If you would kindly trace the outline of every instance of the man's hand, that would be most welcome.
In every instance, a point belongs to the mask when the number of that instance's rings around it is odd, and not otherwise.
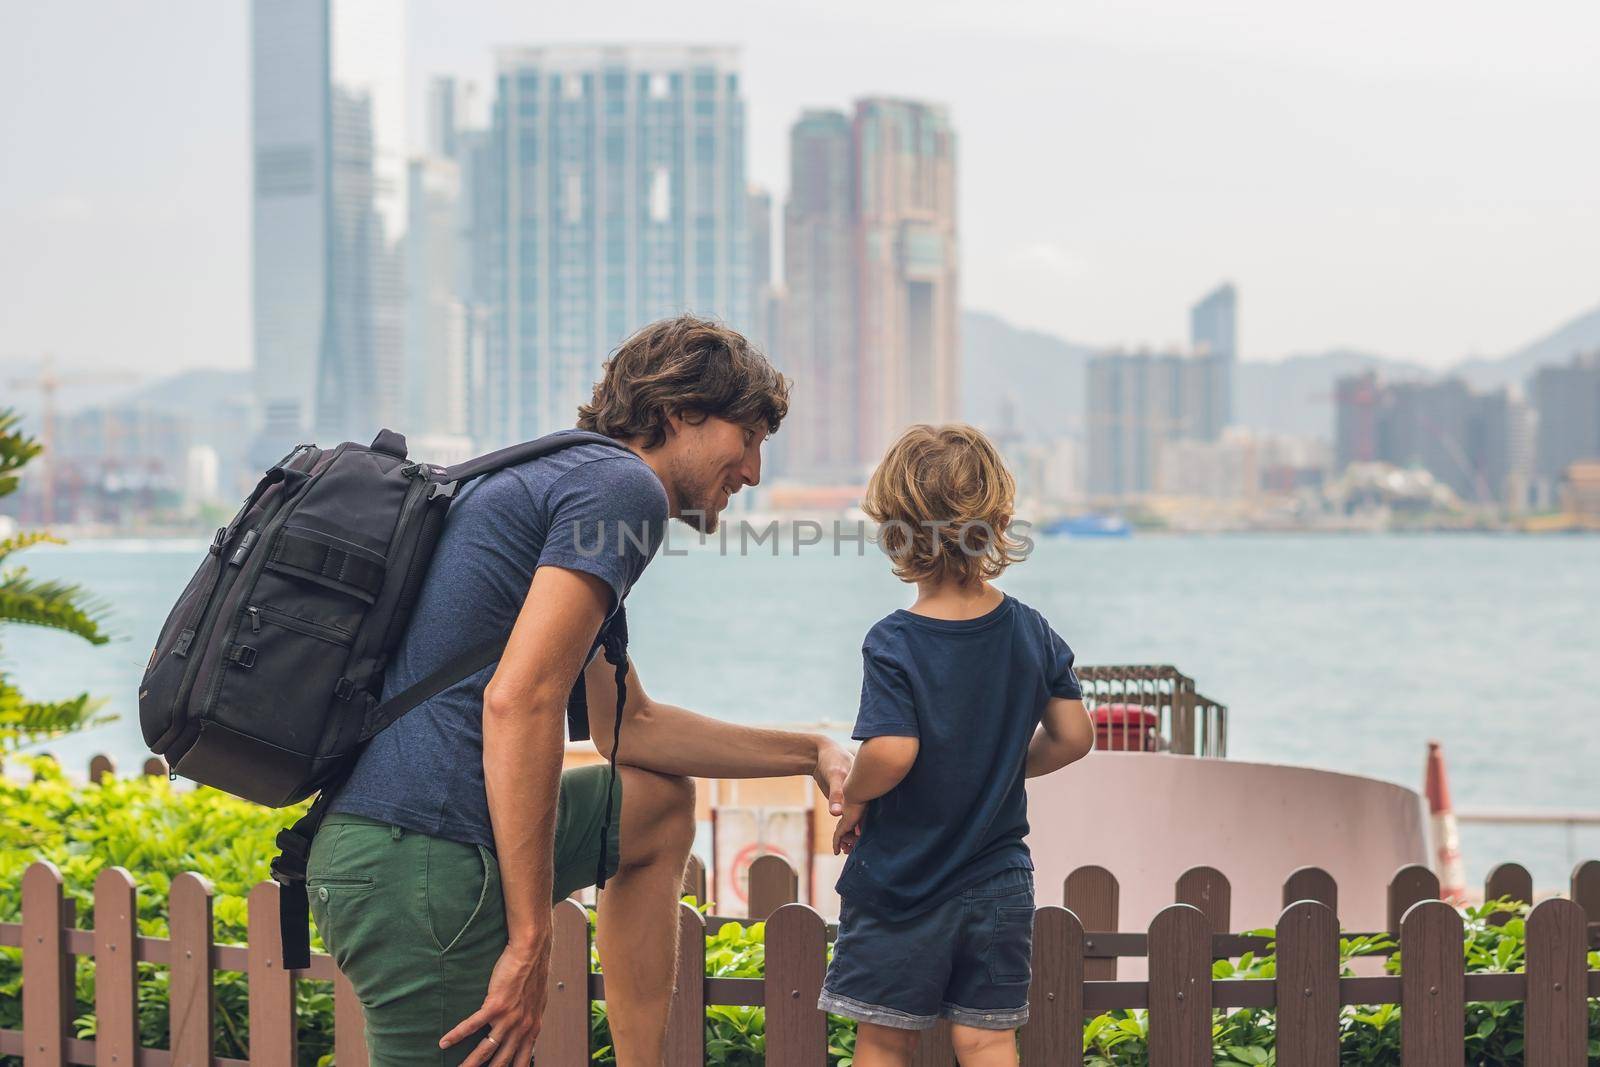
[[[853,851],[861,836],[866,810],[866,803],[846,805],[837,823],[833,838],[833,851],[836,856],[842,852],[847,854]]]
[[[845,812],[844,787],[855,758],[839,744],[819,735],[817,739],[817,758],[812,774],[821,792],[828,798],[830,815],[840,816]]]
[[[535,942],[529,946],[508,945],[494,967],[483,1006],[441,1038],[440,1049],[448,1049],[487,1026],[490,1031],[464,1063],[462,1067],[522,1067],[530,1062],[546,1002],[551,942],[550,926],[547,922],[535,932]]]

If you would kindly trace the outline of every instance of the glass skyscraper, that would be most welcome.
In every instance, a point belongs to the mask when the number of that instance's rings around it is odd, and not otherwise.
[[[1191,344],[1197,355],[1207,362],[1210,371],[1205,382],[1197,434],[1203,440],[1216,440],[1233,420],[1234,369],[1238,356],[1237,333],[1237,293],[1232,283],[1225,283],[1202,298],[1191,310]]]
[[[403,263],[398,249],[406,228],[405,47],[403,6],[387,0],[254,0],[252,11],[253,268],[252,288],[255,389],[262,419],[261,451],[274,454],[299,441],[369,437],[398,414],[405,327]]]
[[[555,46],[506,50],[499,55],[492,135],[498,168],[492,341],[489,347],[483,445],[520,439],[572,425],[578,404],[588,399],[605,356],[636,329],[660,317],[689,312],[720,319],[737,328],[750,327],[744,143],[745,112],[735,48],[685,46]]]

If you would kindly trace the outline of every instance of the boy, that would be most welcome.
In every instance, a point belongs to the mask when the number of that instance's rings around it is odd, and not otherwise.
[[[916,603],[877,622],[863,641],[864,682],[854,738],[864,742],[845,786],[846,807],[835,832],[835,852],[850,853],[837,886],[843,901],[838,939],[818,1008],[859,1021],[855,1067],[908,1066],[921,1035],[941,1017],[951,1019],[953,1044],[962,1067],[1011,1067],[1016,1064],[1015,1030],[1027,1020],[1034,902],[1024,779],[1059,769],[1090,752],[1094,739],[1068,646],[1039,614],[989,583],[1023,554],[1009,532],[1015,485],[992,443],[972,427],[918,425],[892,446],[870,479],[863,508],[879,525],[879,536],[899,578],[918,587]]]

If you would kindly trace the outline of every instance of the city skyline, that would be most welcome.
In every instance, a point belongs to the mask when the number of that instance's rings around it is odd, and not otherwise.
[[[1297,14],[1254,14],[1250,38],[1228,43],[1201,27],[1184,59],[1175,42],[1197,19],[1094,15],[1083,22],[1019,7],[1006,27],[968,27],[969,68],[948,64],[953,44],[884,10],[841,28],[836,12],[809,29],[767,4],[729,15],[713,38],[743,44],[751,111],[751,179],[786,197],[781,146],[802,105],[833,106],[876,91],[947,101],[962,135],[963,304],[1087,344],[1165,343],[1182,336],[1184,299],[1227,276],[1252,292],[1251,327],[1241,359],[1351,346],[1444,366],[1474,351],[1497,354],[1593,304],[1594,268],[1580,254],[1599,237],[1576,189],[1595,169],[1595,145],[1557,133],[1595,103],[1593,86],[1578,80],[1570,33],[1537,40],[1470,11],[1418,54],[1331,27],[1317,42],[1291,40]],[[24,43],[5,131],[28,168],[9,168],[4,184],[10,253],[0,251],[0,276],[17,298],[0,337],[0,353],[13,358],[57,351],[64,365],[243,366],[248,358],[248,166],[246,18],[236,11],[175,7],[171,12],[102,12],[98,21],[123,48],[111,55],[89,41],[92,69],[118,79],[119,93],[82,107],[83,92],[39,59],[71,41],[77,22],[42,10],[4,14],[8,36]],[[470,4],[448,16],[438,4],[412,3],[411,97],[432,73],[465,73],[480,84],[496,41],[612,37],[576,14],[542,20]],[[1016,124],[1043,115],[1028,106],[1006,114],[972,75],[992,66],[1004,45],[1018,85],[1071,104],[1069,136],[1050,138],[1106,165],[1072,170],[1054,197],[1039,196],[1050,162]],[[1211,107],[1220,156],[1185,162],[1181,129],[1202,104]],[[1387,92],[1395,115],[1438,122],[1434,137],[1401,144],[1375,111]],[[1243,135],[1277,143],[1287,163],[1252,172],[1236,151]],[[663,36],[666,16],[622,12],[629,39]],[[1179,71],[1200,76],[1189,95],[1154,107]],[[802,63],[804,49],[824,35],[836,42],[829,64]],[[1122,171],[1125,189],[1108,199],[1092,172]],[[61,143],[65,105],[83,149]],[[1041,53],[1054,49],[1061,80],[1045,79]],[[107,314],[66,314],[86,294]],[[1111,226],[1125,251],[1098,256]],[[1493,141],[1497,149],[1469,167],[1467,153]],[[1275,188],[1225,188],[1233,180],[1279,182]],[[1305,120],[1276,127],[1295,101]],[[1334,90],[1353,89],[1339,110],[1329,111]],[[1516,163],[1536,142],[1540,167]],[[1166,169],[1146,166],[1153,151],[1172,160]],[[1029,230],[1015,212],[1044,212]],[[1125,82],[1142,76],[1149,84],[1130,96]],[[422,143],[414,106],[410,143]],[[1131,119],[1147,120],[1135,144]],[[925,72],[899,53],[921,54]],[[1350,137],[1369,134],[1360,154]]]

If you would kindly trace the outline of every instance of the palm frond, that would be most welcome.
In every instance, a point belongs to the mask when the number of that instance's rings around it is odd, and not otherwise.
[[[105,701],[92,698],[86,693],[63,701],[41,702],[29,701],[0,676],[0,751],[14,749],[20,745],[48,739],[110,721],[114,716],[98,714]]]
[[[74,634],[98,646],[110,640],[101,625],[105,612],[105,605],[90,596],[78,585],[54,581],[42,581],[31,578],[25,568],[17,567],[0,574],[0,622],[11,622],[57,629]]]
[[[5,539],[0,539],[0,563],[13,554],[39,544],[64,545],[65,541],[45,531],[25,531]]]
[[[0,496],[8,495],[16,489],[18,481],[15,473],[42,452],[42,444],[20,431],[21,418],[11,409],[0,409]]]

